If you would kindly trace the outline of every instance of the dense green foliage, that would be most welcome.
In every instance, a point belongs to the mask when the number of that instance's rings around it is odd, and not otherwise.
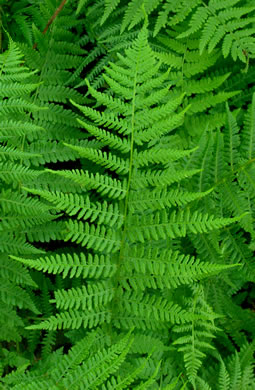
[[[1,0],[0,109],[0,231],[0,388],[20,390],[144,389],[153,390],[255,390],[254,362],[255,340],[255,260],[255,167],[255,6],[253,0],[59,0]]]

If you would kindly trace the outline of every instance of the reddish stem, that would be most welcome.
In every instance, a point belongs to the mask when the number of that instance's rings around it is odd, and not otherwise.
[[[60,5],[56,10],[52,16],[47,23],[46,26],[43,31],[42,34],[46,34],[46,33],[50,26],[56,18],[63,8],[67,0],[63,0]],[[36,49],[37,45],[37,44],[36,42],[33,46],[33,49]]]

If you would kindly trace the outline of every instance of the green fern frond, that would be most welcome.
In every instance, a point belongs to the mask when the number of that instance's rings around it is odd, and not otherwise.
[[[82,97],[78,92],[70,88],[59,85],[54,86],[50,85],[40,85],[38,89],[38,93],[40,94],[40,99],[44,101],[49,101],[61,103],[65,103],[70,99],[74,99],[78,102],[82,103],[87,100]]]
[[[40,313],[34,304],[28,293],[24,290],[16,285],[14,285],[9,281],[2,278],[1,277],[1,282],[0,297],[1,301],[8,305],[12,305],[11,306],[15,305],[20,309],[24,308],[28,308],[33,312],[37,314],[39,314]]]
[[[22,151],[17,150],[17,149],[5,146],[0,146],[0,159],[5,160],[9,158],[13,160],[17,159],[21,159],[22,160],[26,158],[29,159],[35,157],[40,157],[40,155],[38,154],[26,153]]]
[[[166,149],[165,150],[160,149],[156,150],[154,149],[148,150],[141,152],[136,155],[135,154],[135,158],[138,162],[138,167],[142,167],[147,166],[150,164],[166,164],[170,162],[178,160],[187,156],[195,150],[197,149],[195,148],[196,149],[183,151],[179,150],[172,150],[170,151]]]
[[[111,300],[113,296],[113,287],[109,286],[107,282],[94,282],[85,287],[84,285],[80,288],[74,288],[67,290],[59,290],[55,292],[55,298],[49,302],[55,303],[57,308],[63,309],[65,310],[69,309],[73,309],[77,310],[79,309],[91,311],[92,309],[105,307]]]
[[[201,80],[190,80],[182,85],[185,91],[187,96],[189,96],[196,93],[203,93],[208,92],[217,88],[221,85],[229,78],[230,74],[231,73],[227,73],[227,74],[220,76],[216,76],[212,78],[207,78],[205,77]]]
[[[116,371],[117,371],[121,364],[124,360],[133,342],[132,337],[131,340],[129,332],[122,340],[107,349],[104,349],[88,359],[82,366],[78,366],[73,374],[67,376],[63,381],[63,385],[68,388],[73,388],[80,382],[80,388],[85,390],[87,388],[95,388],[102,384],[106,380]]]
[[[49,207],[43,204],[37,200],[32,198],[27,198],[26,196],[17,193],[10,190],[2,190],[0,194],[0,200],[1,208],[6,216],[10,213],[16,214],[16,216],[21,215],[29,217],[35,216],[39,216],[43,217],[44,213],[46,217],[48,213]]]
[[[228,130],[228,136],[226,140],[226,150],[228,154],[228,161],[230,162],[230,166],[232,170],[232,172],[237,163],[237,149],[240,143],[240,138],[238,134],[238,127],[236,121],[234,117],[230,111],[227,104],[227,110]]]
[[[24,136],[27,136],[30,141],[34,139],[34,137],[37,137],[39,132],[40,133],[45,132],[45,129],[39,126],[37,126],[32,123],[28,122],[22,123],[18,121],[15,121],[11,119],[9,120],[4,120],[0,123],[2,124],[0,131],[1,137],[4,140],[16,138]]]
[[[219,385],[220,389],[224,390],[225,389],[229,389],[230,385],[230,378],[228,373],[226,369],[226,367],[223,361],[221,361],[221,365],[219,375]]]
[[[122,199],[126,194],[126,183],[122,184],[119,180],[113,179],[109,176],[104,175],[100,175],[99,173],[94,174],[86,171],[77,170],[67,171],[55,171],[48,169],[44,170],[53,174],[59,175],[62,177],[73,180],[74,182],[78,184],[83,188],[87,190],[91,189],[95,189],[99,193],[102,195],[106,195],[110,198],[115,199]]]
[[[102,152],[99,150],[93,150],[90,148],[84,148],[64,143],[64,145],[72,149],[73,150],[78,152],[81,157],[86,158],[103,167],[105,167],[110,170],[115,172],[118,174],[122,174],[124,175],[128,173],[128,159],[127,161],[120,158],[110,153]]]
[[[238,232],[237,226],[233,229],[228,229],[222,233],[222,244],[220,249],[222,254],[225,258],[227,262],[232,261],[238,263],[242,265],[242,267],[238,272],[244,272],[246,276],[247,280],[253,281],[255,278],[255,272],[254,263],[253,259],[252,252],[245,244],[244,233],[241,231]],[[236,243],[238,239],[238,244]]]
[[[29,267],[46,272],[56,274],[62,274],[63,278],[69,277],[71,278],[75,277],[92,278],[96,279],[103,278],[109,278],[113,276],[116,271],[116,264],[112,263],[110,255],[93,255],[89,254],[85,256],[83,252],[79,253],[70,253],[66,252],[64,253],[47,255],[43,257],[39,257],[35,259],[23,258],[15,256],[10,256],[11,258],[20,262]]]
[[[202,215],[195,211],[191,216],[189,208],[178,212],[174,211],[169,216],[165,210],[158,212],[154,215],[142,216],[132,216],[128,221],[128,226],[132,228],[128,234],[129,237],[132,241],[136,239],[140,242],[144,242],[147,240],[154,240],[165,239],[168,237],[172,238],[185,236],[188,229],[191,233],[204,233],[214,229],[218,229],[232,223],[240,220],[244,215],[236,218],[215,218],[206,214]]]
[[[161,362],[160,361],[157,365],[157,366],[151,377],[146,381],[143,383],[142,383],[135,388],[135,390],[145,390],[149,388],[154,383],[160,368],[161,364]]]
[[[188,284],[194,281],[200,280],[207,277],[236,266],[234,265],[215,264],[201,261],[200,260],[188,255],[184,255],[176,251],[166,250],[160,250],[156,248],[145,248],[139,244],[131,247],[125,255],[125,262],[123,266],[122,277],[127,279],[129,283],[125,286],[126,290],[130,289],[129,285],[136,290],[138,289],[143,290],[147,287],[156,289],[171,288],[175,288],[182,284]]]
[[[168,17],[170,12],[174,10],[173,5],[173,1],[169,0],[167,2],[163,3],[162,8],[159,12],[158,16],[154,29],[153,36],[156,36],[161,29],[161,28],[165,27],[168,21]]]
[[[193,169],[187,170],[181,169],[176,171],[173,166],[166,169],[162,171],[158,170],[158,171],[147,169],[141,172],[140,174],[139,170],[137,174],[133,180],[133,189],[137,191],[144,188],[150,188],[150,186],[155,187],[162,188],[162,186],[168,186],[174,183],[176,183],[182,180],[193,176],[202,171],[199,169]]]
[[[241,142],[240,144],[241,148],[240,152],[244,158],[248,158],[250,160],[255,157],[254,156],[254,140],[255,132],[254,134],[255,128],[255,94],[253,94],[252,99],[252,101],[245,115],[244,128],[241,134]]]
[[[79,0],[78,6],[77,7],[76,14],[79,14],[84,6],[85,6],[88,1],[89,0]]]
[[[86,313],[80,310],[71,310],[59,313],[54,316],[49,317],[47,320],[41,322],[37,325],[32,325],[26,328],[31,330],[38,329],[53,330],[69,328],[70,329],[78,329],[81,327],[90,329],[105,323],[109,323],[111,317],[108,309],[102,309],[94,310],[89,313]]]
[[[104,14],[101,20],[101,26],[104,23],[111,13],[115,10],[118,5],[120,1],[121,0],[105,0],[105,7]]]
[[[124,389],[126,389],[128,385],[131,385],[134,381],[141,371],[143,371],[144,367],[147,363],[147,361],[144,362],[144,363],[133,372],[125,376],[118,376],[117,378],[113,376],[112,377],[105,385],[102,385],[102,390]],[[154,382],[153,376],[150,380],[143,383],[139,386],[146,386],[144,387],[140,387],[145,389],[149,388],[147,386]],[[155,377],[156,375],[158,373],[155,373]]]
[[[77,219],[84,219],[82,220],[90,219],[92,222],[96,220],[98,224],[105,224],[111,226],[109,227],[115,226],[119,228],[123,222],[123,215],[119,212],[117,204],[108,204],[105,200],[103,203],[97,202],[95,203],[90,201],[90,199],[87,195],[86,197],[78,194],[66,194],[58,191],[54,192],[35,190],[23,187],[23,189],[31,193],[39,195],[48,201],[53,203],[58,210],[64,210],[67,214],[71,216],[76,215]]]
[[[49,242],[52,240],[61,240],[64,238],[65,224],[65,223],[59,220],[55,221],[48,221],[48,223],[37,225],[30,227],[23,228],[23,229],[19,228],[19,234],[26,234],[27,237],[29,241],[34,242],[32,241],[39,242]]]
[[[37,170],[33,170],[26,167],[15,164],[9,161],[7,162],[0,162],[0,179],[7,184],[14,186],[12,187],[17,187],[17,184],[20,182],[32,181],[36,179],[41,173],[41,172]]]
[[[198,6],[196,10],[193,14],[189,23],[189,29],[179,35],[178,38],[181,39],[185,38],[201,30],[200,47],[200,53],[203,53],[204,49],[208,46],[208,52],[210,53],[216,47],[219,42],[223,40],[222,48],[224,57],[228,55],[230,51],[234,60],[238,58],[242,61],[246,63],[247,59],[243,52],[248,49],[250,55],[253,56],[252,50],[249,50],[255,44],[254,40],[249,31],[249,27],[251,30],[254,19],[255,6],[247,7],[234,7],[234,5],[240,2],[235,0],[227,2],[223,2],[220,6],[216,5],[215,1],[212,0],[202,6]],[[241,27],[242,28],[246,26],[249,26],[245,34],[244,30],[241,30],[246,39],[240,39],[239,35]],[[251,18],[248,14],[252,14]]]
[[[17,311],[15,307],[15,311],[10,305],[3,303],[5,302],[1,302],[0,311],[0,323],[1,331],[0,340],[9,342],[12,341],[18,342],[22,340],[21,339],[20,329],[24,327],[24,323],[22,319],[17,315]]]
[[[31,277],[27,269],[20,264],[17,263],[9,260],[11,259],[5,254],[1,253],[0,255],[1,263],[0,271],[0,275],[3,279],[7,279],[14,283],[16,283],[22,285],[27,285],[33,287],[37,287],[37,285],[33,279]]]
[[[44,253],[44,251],[36,248],[32,245],[27,242],[26,237],[22,234],[19,233],[17,238],[13,233],[14,232],[2,232],[0,239],[0,251],[2,252],[18,254],[40,254]]]
[[[180,345],[178,350],[184,352],[184,362],[190,382],[195,386],[195,380],[198,371],[202,365],[202,361],[206,356],[203,350],[215,349],[210,342],[215,336],[214,332],[221,330],[214,325],[214,320],[218,317],[206,303],[204,300],[202,287],[194,288],[194,298],[190,302],[190,309],[192,314],[190,322],[186,325],[176,325],[173,330],[178,333],[182,333],[183,335],[174,341],[174,345]]]
[[[125,153],[129,152],[130,147],[126,139],[121,139],[117,136],[103,129],[101,129],[95,126],[90,125],[90,124],[85,122],[78,119],[78,121],[81,125],[83,127],[92,135],[94,136],[105,145],[107,145],[113,149],[119,150],[121,152]],[[75,105],[74,101],[72,103]]]
[[[142,292],[130,291],[122,292],[124,291],[118,291],[118,296],[121,301],[122,305],[119,309],[118,318],[113,311],[114,316],[112,320],[117,328],[129,329],[130,327],[134,326],[143,330],[150,329],[154,330],[159,329],[164,329],[169,322],[178,323],[178,324],[187,322],[190,318],[190,313],[188,313],[177,304],[169,301],[159,296],[146,294]]]
[[[234,96],[235,96],[241,92],[239,91],[235,91],[231,92],[219,92],[216,96],[211,93],[209,93],[205,96],[201,97],[199,96],[195,98],[189,110],[189,114],[194,113],[201,112],[220,103],[226,102],[229,99]]]
[[[85,223],[69,220],[66,224],[67,230],[67,234],[65,238],[65,242],[71,239],[72,242],[80,243],[82,246],[86,246],[88,248],[92,248],[96,251],[103,253],[114,253],[120,249],[120,240],[116,231],[110,228],[106,229],[104,225],[91,225],[85,221]]]
[[[65,355],[59,350],[53,353],[50,357],[47,365],[44,363],[38,368],[36,373],[28,373],[24,374],[21,369],[20,372],[11,373],[4,378],[4,383],[8,385],[10,382],[14,383],[15,390],[21,390],[25,385],[27,389],[32,390],[36,389],[46,390],[46,386],[50,385],[52,390],[59,389],[60,386],[64,388],[71,388],[75,390],[88,388],[95,389],[102,386],[107,383],[113,383],[114,378],[113,375],[118,372],[133,342],[132,335],[130,338],[130,332],[123,337],[112,344],[111,346],[107,345],[106,341],[99,343],[102,332],[99,331],[95,332],[89,332],[86,337],[81,340]],[[135,376],[139,370],[135,370],[136,372],[130,374],[127,378],[121,377],[119,384],[131,381],[132,375]],[[46,381],[40,377],[45,368],[48,372],[48,377]],[[111,389],[115,387],[106,387]]]
[[[137,0],[131,0],[129,3],[127,8],[126,9],[125,14],[123,18],[121,29],[121,34],[125,29],[128,26],[132,20],[133,23],[135,19],[139,19],[138,20],[142,18],[143,14],[141,7],[141,2],[140,2]],[[162,1],[160,0],[156,0],[156,2]]]
[[[172,189],[168,190],[164,187],[159,186],[152,190],[137,191],[131,193],[129,203],[131,212],[138,211],[142,212],[149,209],[154,210],[158,210],[163,209],[166,207],[179,206],[183,206],[195,200],[206,196],[212,192],[212,189],[202,193],[194,193],[182,191],[178,189]]]

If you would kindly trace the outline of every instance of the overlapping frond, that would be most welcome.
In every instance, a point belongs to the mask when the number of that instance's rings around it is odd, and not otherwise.
[[[143,368],[144,364],[136,369],[129,368],[126,372],[121,372],[121,375],[115,376],[118,372],[122,364],[134,341],[129,331],[126,336],[116,341],[110,346],[100,330],[89,332],[87,336],[81,340],[64,356],[60,349],[52,354],[47,365],[43,364],[38,369],[36,373],[23,373],[21,369],[18,373],[7,375],[4,380],[4,384],[13,383],[14,390],[21,390],[25,385],[28,390],[41,389],[39,390],[46,390],[48,385],[53,389],[58,389],[60,386],[64,388],[71,388],[75,390],[82,389],[95,389],[99,386],[105,389],[126,389],[128,385],[132,383]],[[148,383],[141,381],[138,388],[142,388],[147,389],[147,385],[152,384],[159,368],[159,365],[156,371]],[[48,371],[48,377],[46,381],[41,375],[46,368]]]
[[[0,229],[1,233],[0,244],[0,305],[2,309],[0,325],[0,333],[6,340],[19,342],[21,340],[20,331],[24,324],[15,308],[26,310],[39,314],[38,308],[27,290],[38,288],[36,284],[22,264],[18,265],[13,259],[8,259],[8,255],[22,255],[43,253],[43,251],[34,247],[27,239],[24,230],[46,223],[54,219],[54,215],[51,214],[47,205],[43,205],[38,201],[27,196],[20,191],[21,182],[34,180],[40,176],[40,171],[28,167],[23,164],[24,159],[29,160],[34,157],[40,157],[40,154],[25,152],[23,146],[23,140],[26,135],[31,139],[43,129],[39,126],[34,125],[31,119],[31,114],[42,109],[29,99],[38,85],[29,81],[35,74],[24,65],[22,53],[9,36],[9,49],[0,55],[0,74],[1,78],[0,109],[1,128],[0,133],[1,140],[0,153],[0,183],[1,187],[0,200]]]

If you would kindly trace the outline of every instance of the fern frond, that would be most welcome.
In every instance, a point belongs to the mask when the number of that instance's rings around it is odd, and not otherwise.
[[[3,163],[5,162],[0,162],[0,179],[7,184],[14,186],[12,187],[17,187],[18,182],[22,182],[31,181],[35,180],[41,173],[41,172],[37,170],[33,170],[26,167],[15,164],[9,161],[10,162]]]
[[[94,310],[96,308],[102,308],[106,306],[111,300],[113,296],[113,290],[111,286],[109,286],[107,282],[93,282],[93,284],[88,284],[88,287],[83,286],[80,288],[74,288],[66,290],[59,290],[55,292],[55,298],[49,302],[55,303],[57,308],[64,309],[64,310],[71,309],[77,310],[80,309],[88,311]]]
[[[9,281],[2,278],[1,277],[1,282],[0,297],[1,301],[8,305],[15,305],[20,309],[24,308],[28,308],[35,313],[38,314],[40,313],[34,304],[28,293],[24,290],[16,285],[14,285]]]
[[[118,174],[122,174],[124,175],[128,173],[128,160],[124,160],[110,153],[102,152],[99,150],[93,150],[90,148],[84,148],[64,143],[64,145],[78,152],[80,156],[88,159],[99,165],[117,173]]]
[[[218,317],[206,303],[204,300],[202,287],[196,289],[194,296],[194,300],[190,302],[190,309],[192,313],[191,321],[186,325],[179,325],[174,327],[174,331],[178,333],[183,333],[184,335],[178,338],[173,343],[180,346],[177,350],[184,352],[184,361],[188,376],[190,381],[194,386],[197,373],[202,364],[202,360],[206,356],[204,352],[215,348],[211,345],[210,340],[215,337],[214,333],[221,330],[214,325],[214,320]]]
[[[227,110],[228,130],[228,136],[226,140],[227,142],[226,148],[228,155],[228,161],[230,162],[230,166],[232,170],[232,172],[237,163],[237,147],[239,146],[240,142],[238,132],[238,127],[236,121],[234,117],[230,111],[227,104]]]
[[[33,279],[31,277],[27,269],[20,264],[17,263],[9,260],[11,259],[5,254],[1,253],[0,255],[1,263],[0,271],[0,275],[3,279],[7,279],[14,283],[16,283],[22,285],[27,285],[33,287],[37,287],[37,285]]]
[[[190,314],[186,312],[177,304],[170,302],[164,298],[154,295],[145,294],[142,292],[129,291],[125,292],[119,291],[118,294],[120,300],[121,298],[122,305],[119,309],[118,317],[114,316],[112,320],[117,328],[131,329],[129,327],[135,326],[143,330],[150,329],[154,330],[159,329],[164,329],[169,322],[176,323],[186,323],[190,317]]]
[[[226,369],[226,367],[223,361],[221,361],[221,365],[219,375],[219,385],[220,389],[224,390],[225,389],[229,389],[230,385],[230,378],[228,373]]]
[[[142,167],[147,166],[150,164],[164,164],[169,163],[169,162],[178,160],[188,155],[193,152],[196,148],[192,150],[180,151],[182,150],[173,150],[173,149],[170,151],[166,149],[160,150],[162,149],[154,150],[156,149],[147,150],[139,153],[135,156],[135,160],[136,158],[138,162],[138,167]]]
[[[162,186],[168,186],[172,184],[195,175],[201,171],[200,169],[196,169],[184,170],[185,169],[175,170],[173,167],[165,169],[163,172],[159,170],[155,172],[155,171],[150,169],[146,169],[146,171],[138,172],[136,176],[133,180],[133,190],[139,190],[150,186],[155,187],[162,188]]]
[[[66,224],[67,230],[67,234],[65,238],[65,242],[71,239],[72,242],[76,242],[81,244],[81,246],[85,246],[88,248],[92,248],[96,251],[108,253],[114,253],[120,249],[120,241],[117,234],[116,234],[115,230],[107,229],[102,225],[91,225],[85,221],[85,223],[69,220]]]
[[[93,255],[89,254],[85,256],[83,252],[79,253],[73,253],[63,252],[65,253],[47,255],[43,257],[39,257],[36,259],[23,258],[15,256],[10,256],[11,258],[20,262],[29,267],[46,272],[55,274],[60,273],[65,279],[68,275],[71,278],[75,277],[92,278],[96,279],[103,278],[108,278],[112,277],[116,270],[116,264],[112,263],[110,255]]]
[[[40,157],[40,155],[38,154],[27,153],[22,151],[17,150],[17,149],[5,146],[0,146],[0,159],[5,160],[9,158],[12,160],[19,159],[23,160],[24,159],[30,159],[34,157]]]
[[[25,236],[21,234],[18,234],[18,237],[14,237],[16,236],[11,232],[2,232],[0,240],[0,251],[2,252],[18,254],[37,254],[44,253],[44,251],[36,248],[32,245],[28,243]]]
[[[116,8],[120,2],[120,0],[105,0],[105,8],[103,17],[101,19],[101,26],[104,23],[109,16]]]
[[[84,6],[85,6],[88,1],[89,0],[79,0],[78,6],[77,7],[76,14],[79,14]]]
[[[23,122],[15,121],[11,119],[9,120],[5,120],[3,119],[0,131],[1,137],[1,139],[5,140],[25,136],[27,136],[30,141],[31,141],[36,137],[37,137],[39,133],[45,132],[45,129],[32,123],[28,122]]]
[[[7,217],[11,213],[21,216],[28,217],[37,216],[37,217],[41,216],[43,218],[44,215],[49,217],[48,213],[49,207],[43,204],[37,200],[32,198],[28,198],[21,194],[19,194],[10,190],[3,191],[2,190],[0,194],[0,200],[1,208]]]
[[[117,343],[108,348],[98,352],[88,359],[82,366],[78,366],[73,374],[67,375],[62,384],[68,388],[76,386],[77,382],[79,381],[81,389],[85,389],[90,387],[95,388],[102,384],[106,380],[118,369],[124,360],[131,346],[133,341],[131,337],[129,332],[124,338]]]
[[[3,302],[1,302],[0,311],[0,323],[1,331],[0,340],[9,342],[12,341],[18,342],[22,340],[21,339],[20,329],[24,327],[24,323],[21,318],[17,315],[17,310],[12,309],[11,305],[6,304]]]
[[[77,215],[77,219],[90,219],[92,222],[96,220],[98,224],[105,224],[111,226],[115,226],[118,228],[122,225],[123,221],[123,215],[119,211],[117,204],[108,204],[105,200],[103,203],[97,202],[91,202],[90,198],[87,195],[86,197],[78,194],[66,194],[58,191],[54,192],[35,190],[23,187],[23,189],[31,193],[39,195],[48,201],[53,203],[57,209],[65,211],[69,216]]]
[[[165,330],[170,322],[177,323],[190,321],[190,312],[185,311],[174,301],[166,300],[162,294],[165,288],[176,288],[182,284],[186,284],[229,268],[220,265],[196,262],[191,257],[171,252],[171,258],[167,256],[165,250],[167,241],[186,236],[188,231],[195,234],[208,232],[226,226],[241,219],[216,217],[206,214],[200,214],[189,207],[177,211],[174,207],[179,204],[185,205],[191,201],[210,193],[210,190],[197,194],[181,191],[180,181],[198,173],[199,169],[186,170],[181,168],[180,160],[187,157],[193,150],[185,151],[171,148],[171,141],[167,133],[181,123],[187,107],[183,110],[179,108],[183,101],[184,95],[180,93],[172,94],[164,84],[170,72],[161,73],[159,64],[148,45],[147,38],[148,33],[145,26],[132,47],[126,50],[126,56],[118,55],[118,63],[107,68],[105,78],[113,94],[112,98],[105,92],[97,93],[94,88],[87,83],[89,90],[96,99],[107,108],[102,113],[94,108],[73,104],[86,116],[83,125],[98,141],[102,139],[108,147],[115,143],[111,153],[101,153],[89,146],[85,148],[69,144],[74,149],[93,163],[106,167],[111,167],[114,179],[104,173],[92,173],[83,170],[61,171],[46,170],[46,172],[74,181],[85,191],[89,193],[90,205],[94,203],[93,198],[109,196],[108,207],[116,203],[121,211],[123,224],[108,226],[107,218],[98,224],[95,212],[87,211],[92,217],[89,223],[69,219],[66,224],[66,241],[70,240],[87,248],[91,253],[113,254],[112,262],[116,268],[110,268],[115,293],[109,297],[108,306],[101,312],[94,308],[89,316],[80,309],[73,310],[81,305],[80,291],[87,293],[80,285],[70,290],[64,300],[67,311],[51,317],[40,324],[34,325],[36,329],[78,328],[82,326],[94,327],[109,321],[118,329],[134,326],[141,329]],[[16,259],[32,267],[55,273],[67,271],[63,275],[81,275],[84,269],[79,261],[76,268],[74,264],[65,264],[75,255],[60,256],[40,258],[37,264],[36,259]],[[36,190],[34,191],[58,207],[72,214],[81,212],[80,198],[59,193],[52,194]],[[96,269],[88,267],[83,275],[90,277]],[[149,245],[153,253],[144,251],[144,245]],[[223,82],[227,76],[215,80],[217,85]],[[157,245],[166,259],[161,257],[156,249]],[[160,99],[162,103],[156,108],[152,106]],[[137,248],[138,242],[142,243],[140,253]],[[168,200],[166,194],[173,196],[172,202]],[[148,203],[149,194],[154,203]],[[98,277],[105,275],[101,269]],[[156,195],[160,198],[156,206]],[[160,166],[155,170],[155,162]],[[125,166],[125,178],[122,166]],[[96,258],[91,254],[91,261]],[[114,136],[110,136],[110,128]],[[165,134],[164,142],[161,134]],[[175,277],[176,272],[180,278]]]
[[[109,176],[103,175],[98,174],[100,173],[93,174],[86,171],[77,170],[67,171],[54,171],[46,168],[45,172],[49,172],[53,174],[59,175],[65,178],[73,180],[75,182],[85,189],[89,190],[90,189],[94,189],[102,195],[106,195],[110,198],[114,199],[118,198],[120,199],[124,197],[126,193],[126,188],[125,190],[126,183],[122,184],[119,180],[113,179]]]
[[[161,28],[165,27],[168,21],[168,17],[170,12],[173,11],[173,1],[169,0],[165,3],[164,2],[161,11],[160,10],[158,16],[154,29],[153,36],[156,36],[161,29]]]
[[[234,96],[235,96],[241,92],[239,91],[235,91],[231,92],[219,92],[216,96],[211,93],[209,93],[205,96],[203,98],[199,96],[195,98],[189,111],[190,114],[193,113],[201,112],[220,103],[226,102],[229,99]]]
[[[240,2],[235,0],[228,2],[223,2],[219,7],[214,0],[210,0],[209,3],[202,6],[198,6],[196,10],[193,14],[189,23],[189,28],[178,36],[179,40],[185,38],[201,30],[200,46],[199,44],[200,52],[201,54],[208,45],[208,53],[212,52],[219,42],[223,40],[222,50],[225,57],[231,52],[233,59],[236,60],[238,56],[240,60],[246,63],[247,59],[243,52],[245,50],[249,50],[249,55],[253,56],[252,51],[247,48],[254,46],[255,41],[248,29],[252,29],[252,24],[254,21],[255,6],[247,7],[234,7],[234,5]],[[246,38],[241,41],[239,37],[240,29],[246,26],[250,26],[245,33],[243,29],[241,31]],[[248,14],[252,14],[251,18]]]
[[[76,310],[71,310],[59,313],[54,316],[49,317],[47,320],[41,322],[37,325],[32,325],[26,328],[31,330],[34,329],[38,329],[53,330],[69,328],[70,329],[78,329],[81,327],[90,329],[105,323],[109,323],[110,319],[110,314],[109,310],[103,309],[101,310],[94,310],[90,313],[86,313],[82,311]]]
[[[47,383],[52,389],[56,390],[60,386],[64,388],[81,389],[96,388],[99,386],[103,388],[106,381],[112,382],[114,373],[118,373],[119,369],[125,358],[133,342],[130,332],[120,339],[114,342],[111,346],[107,345],[106,341],[100,342],[100,336],[102,339],[102,332],[99,331],[95,332],[89,332],[86,337],[81,340],[64,356],[61,350],[57,350],[50,356],[47,364],[43,363],[37,369],[35,373],[28,372],[24,375],[23,370],[18,370],[4,377],[4,384],[14,383],[15,390],[21,390],[25,385],[27,389],[32,390],[36,388],[42,390],[46,390]],[[42,379],[41,375],[46,369],[48,373],[47,380]]]
[[[83,121],[79,120],[78,121],[82,127],[84,127],[90,134],[94,136],[105,145],[109,146],[113,149],[119,150],[121,152],[125,153],[129,152],[130,147],[126,139],[124,138],[123,140],[114,134],[110,133],[110,132],[91,125]],[[72,103],[75,105],[74,101]]]
[[[130,199],[129,203],[131,212],[138,211],[142,212],[149,209],[154,210],[158,210],[163,209],[166,207],[178,206],[182,206],[195,200],[206,196],[212,192],[212,189],[202,193],[194,193],[182,191],[178,189],[174,189],[168,190],[165,187],[159,186],[152,190],[137,191],[133,191],[130,195]]]
[[[137,240],[140,242],[144,242],[147,240],[154,240],[165,239],[168,237],[172,238],[179,237],[185,237],[187,230],[195,234],[207,232],[214,229],[218,229],[234,222],[239,221],[243,216],[235,218],[214,218],[211,214],[211,216],[204,214],[205,215],[199,214],[196,210],[191,217],[189,208],[178,212],[174,211],[169,217],[165,210],[158,212],[154,215],[153,214],[146,216],[133,216],[128,220],[128,224],[131,228],[128,234],[129,238],[133,241]]]
[[[183,87],[185,91],[187,96],[189,96],[196,93],[203,93],[208,92],[217,88],[221,85],[228,79],[231,74],[232,73],[228,73],[223,75],[212,77],[214,78],[205,77],[201,80],[190,80],[185,83],[184,81]]]
[[[242,155],[244,158],[248,158],[250,160],[255,157],[254,156],[254,148],[255,128],[255,92],[252,97],[252,101],[245,115],[244,128],[241,134],[240,151]]]
[[[175,288],[182,284],[188,284],[194,281],[200,280],[206,277],[234,267],[233,265],[216,264],[200,261],[200,260],[188,255],[184,255],[179,252],[170,250],[160,250],[157,248],[145,248],[139,244],[131,247],[125,255],[125,262],[123,266],[122,277],[127,279],[129,284],[125,285],[126,290],[130,289],[129,285],[136,290],[138,289],[143,290],[147,287],[158,289],[167,288]]]
[[[19,229],[19,233],[27,234],[26,235],[27,237],[32,243],[33,241],[38,242],[49,242],[52,240],[62,240],[64,237],[65,227],[65,223],[59,220],[55,221],[48,221],[48,223],[45,223],[40,225]]]

